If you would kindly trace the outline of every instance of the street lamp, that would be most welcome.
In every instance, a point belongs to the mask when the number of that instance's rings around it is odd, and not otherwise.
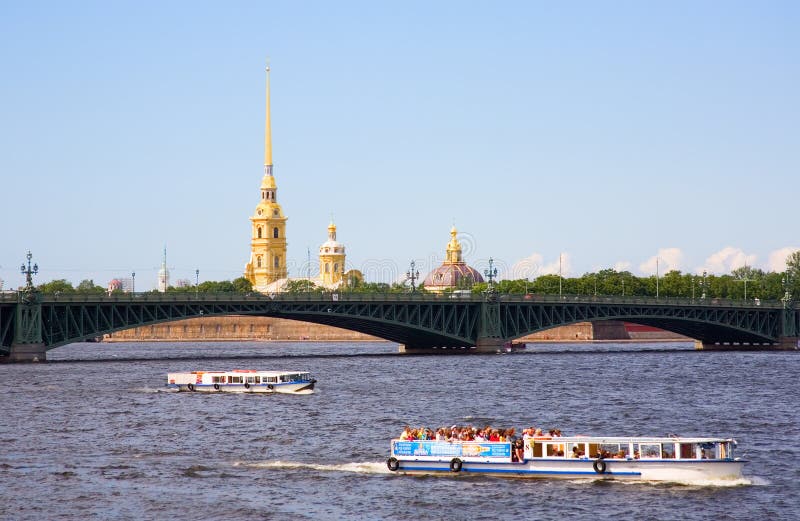
[[[198,297],[199,293],[199,269],[196,269],[195,272],[196,278],[196,282],[195,286],[196,290],[196,298]]]
[[[131,293],[134,294],[135,292],[135,272],[132,272],[131,274],[132,278]]]
[[[419,279],[419,271],[415,269],[415,262],[413,259],[410,263],[410,268],[406,274],[406,280],[411,280],[411,292],[414,293],[415,291],[415,281]]]
[[[784,276],[782,279],[782,284],[785,292],[783,298],[781,299],[785,308],[787,307],[789,302],[791,299],[790,292],[791,278],[789,272],[785,272]]]
[[[691,286],[692,290],[692,300],[694,300],[695,296],[695,277],[694,275],[690,275]]]
[[[29,291],[33,290],[32,275],[37,274],[38,272],[38,264],[34,264],[31,266],[32,253],[29,250],[26,257],[27,259],[27,270],[24,262],[21,266],[21,273],[26,276],[26,285],[25,290]]]
[[[484,270],[485,275],[489,280],[488,284],[490,292],[494,291],[494,279],[497,275],[498,269],[493,267],[493,260],[491,257],[489,260],[489,268],[486,270]]]
[[[702,282],[702,290],[701,299],[706,299],[707,295],[707,272],[708,271],[704,270],[702,276],[703,277]]]
[[[625,282],[624,277],[621,278],[622,288],[622,295],[624,298],[625,294]]]
[[[658,300],[659,296],[659,259],[660,258],[656,257],[656,297]]]

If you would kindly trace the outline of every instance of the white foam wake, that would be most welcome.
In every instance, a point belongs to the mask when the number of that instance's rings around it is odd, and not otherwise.
[[[295,462],[276,460],[275,461],[253,462],[238,462],[234,463],[235,467],[241,465],[258,468],[285,469],[307,469],[319,471],[334,472],[350,472],[364,474],[385,474],[390,472],[384,462],[357,462],[337,464],[326,464]]]

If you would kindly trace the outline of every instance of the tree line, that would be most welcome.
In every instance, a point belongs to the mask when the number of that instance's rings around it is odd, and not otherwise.
[[[787,291],[792,298],[800,298],[800,251],[796,251],[787,258],[787,268],[785,272],[768,272],[748,266],[740,267],[725,275],[700,275],[673,270],[657,278],[653,276],[637,277],[630,272],[611,269],[585,273],[578,277],[563,277],[551,274],[529,279],[501,280],[495,283],[494,288],[498,293],[521,294],[623,296],[697,298],[751,299],[776,300],[783,298]],[[251,283],[242,276],[231,281],[205,281],[196,286],[169,287],[167,291],[171,293],[247,293],[253,291]],[[83,280],[76,286],[62,278],[36,286],[40,292],[52,294],[106,294],[107,288],[96,285],[92,279]],[[412,290],[407,283],[389,283],[367,282],[359,278],[346,279],[336,291],[359,293],[405,293]],[[290,293],[320,293],[331,291],[306,280],[290,280],[283,290]],[[462,280],[457,287],[448,291],[468,291],[479,294],[488,290],[488,282],[472,283],[468,280]],[[414,291],[428,293],[423,287],[415,286]],[[146,293],[157,293],[156,289]]]

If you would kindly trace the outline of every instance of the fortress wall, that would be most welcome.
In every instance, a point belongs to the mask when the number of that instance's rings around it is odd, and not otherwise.
[[[106,335],[103,341],[273,341],[277,340],[344,341],[380,341],[381,339],[368,335],[330,326],[269,317],[237,316],[195,318],[134,328]],[[515,343],[559,341],[566,342],[601,340],[686,340],[680,335],[650,328],[646,331],[627,331],[624,322],[612,321],[599,321],[594,323],[584,322],[551,329],[516,339]]]
[[[373,341],[380,340],[372,336],[339,328],[298,321],[268,317],[235,316],[194,318],[134,328],[106,335],[104,341],[258,341],[281,340],[359,341]]]

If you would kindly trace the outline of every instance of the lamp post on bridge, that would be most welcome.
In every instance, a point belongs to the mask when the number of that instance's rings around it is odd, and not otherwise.
[[[691,287],[692,293],[692,300],[694,300],[695,296],[695,277],[694,275],[690,275]]]
[[[791,299],[790,291],[791,281],[791,277],[789,272],[785,272],[784,276],[782,278],[782,285],[784,289],[784,295],[782,299],[784,309],[787,308]]]
[[[498,271],[497,268],[493,267],[493,260],[491,257],[489,260],[489,268],[483,272],[488,279],[490,281],[488,282],[489,292],[494,292],[494,279],[497,275]]]
[[[132,282],[131,287],[131,293],[134,294],[135,294],[135,272],[132,272],[131,275]]]
[[[199,269],[196,269],[195,272],[196,278],[195,291],[196,295],[196,299],[198,298],[199,294]]]
[[[702,276],[702,290],[701,299],[706,299],[707,295],[707,272],[708,271],[704,270]]]
[[[419,271],[415,269],[415,261],[411,260],[410,264],[410,268],[406,274],[406,280],[410,280],[411,284],[411,292],[415,294],[415,282],[419,277]]]
[[[39,269],[38,268],[38,264],[34,263],[32,267],[31,264],[32,255],[29,250],[26,257],[27,259],[27,266],[23,263],[21,266],[21,273],[26,276],[26,282],[25,291],[30,292],[34,290],[32,279],[32,275],[37,274]]]

